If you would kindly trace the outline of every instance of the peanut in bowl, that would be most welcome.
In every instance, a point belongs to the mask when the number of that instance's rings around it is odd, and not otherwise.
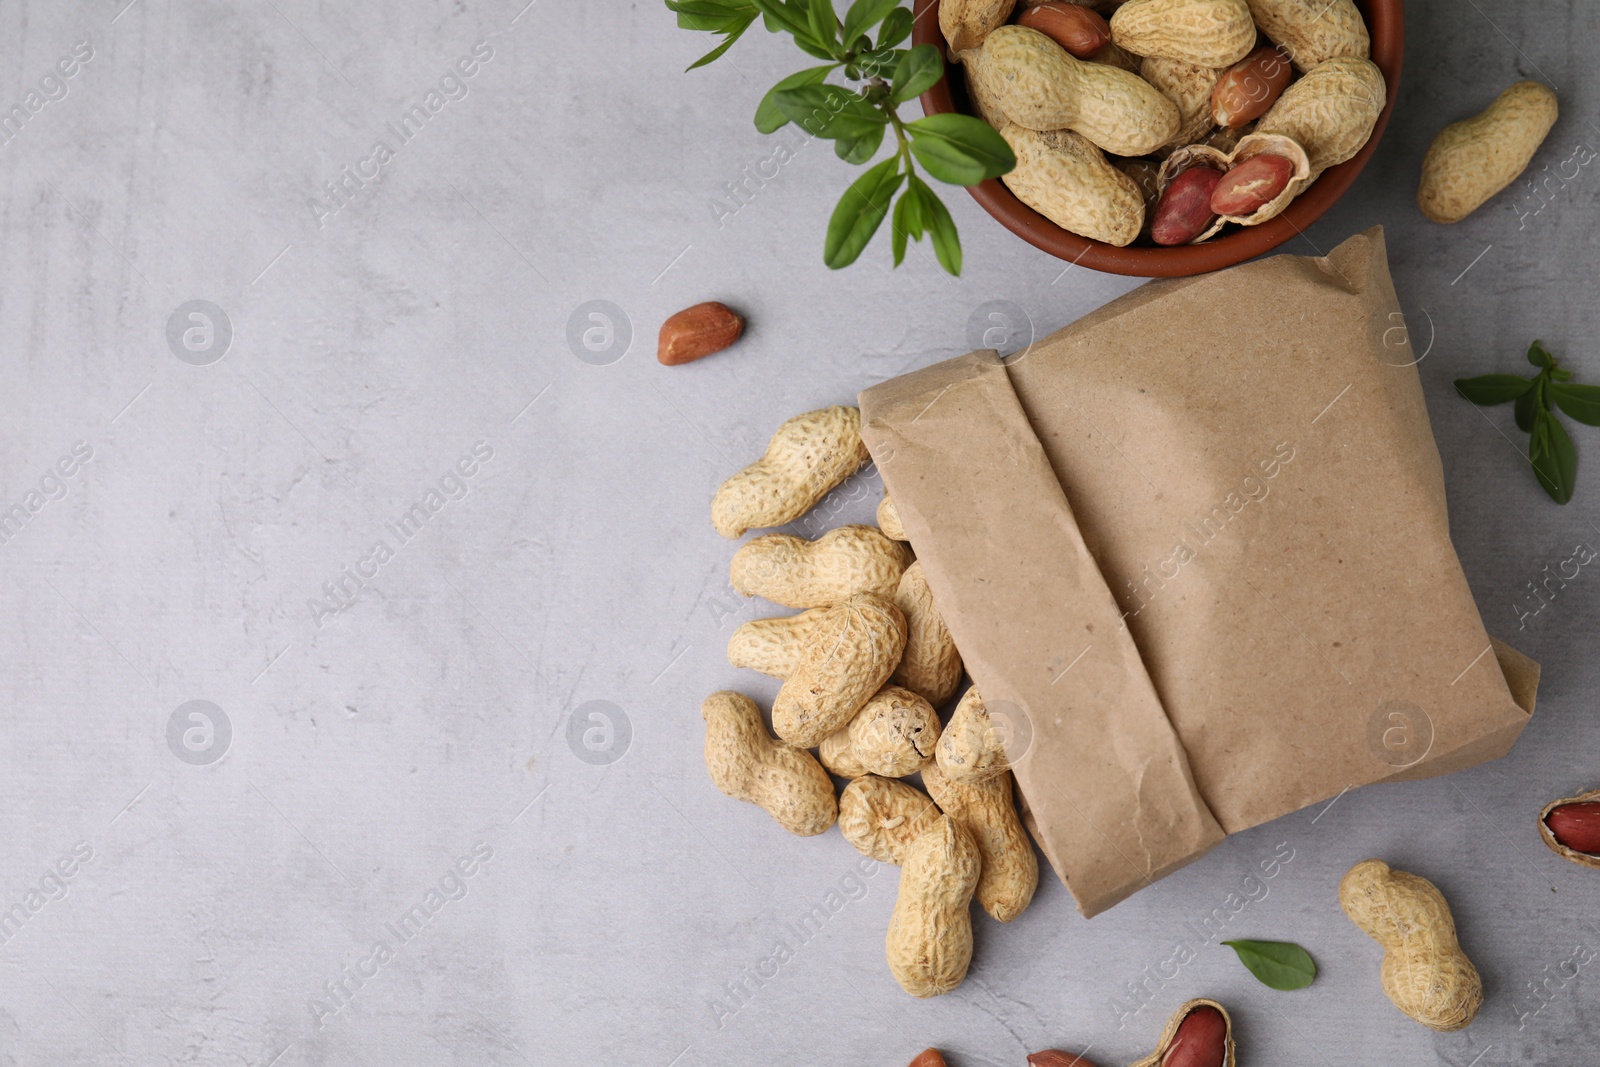
[[[1307,229],[1351,186],[1374,151],[1388,121],[1399,85],[1404,48],[1403,0],[1354,0],[1370,38],[1370,60],[1382,74],[1385,91],[1382,106],[1363,144],[1347,158],[1324,169],[1313,168],[1312,180],[1274,216],[1254,225],[1229,224],[1197,243],[1160,246],[1150,241],[1148,218],[1140,236],[1124,245],[1093,239],[1065,228],[1028,205],[1001,179],[990,179],[968,189],[980,205],[1003,226],[1036,247],[1065,261],[1109,273],[1146,277],[1187,276],[1216,270],[1242,262],[1277,247]],[[946,58],[945,76],[920,97],[924,113],[980,114],[968,91],[963,65],[952,58],[940,22],[941,0],[916,0],[913,41],[935,45]],[[1163,159],[1152,155],[1128,161],[1130,170],[1146,169],[1145,182],[1172,180],[1172,167],[1162,174]],[[1175,5],[1179,0],[1130,0],[1141,5]],[[1250,7],[1270,6],[1271,0],[1251,0]],[[1027,0],[1018,0],[1016,15],[1025,10]],[[1273,44],[1264,34],[1257,45]]]

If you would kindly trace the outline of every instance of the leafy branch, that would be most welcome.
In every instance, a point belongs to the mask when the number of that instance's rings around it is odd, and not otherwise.
[[[1530,364],[1540,369],[1532,379],[1510,374],[1493,374],[1455,380],[1455,388],[1464,398],[1483,407],[1513,402],[1516,426],[1530,434],[1528,459],[1542,487],[1555,502],[1566,505],[1574,491],[1577,457],[1572,439],[1556,416],[1550,404],[1580,423],[1600,427],[1600,387],[1572,383],[1573,373],[1562,366],[1538,339],[1533,342],[1526,355]]]
[[[854,263],[892,211],[891,244],[895,266],[903,261],[908,241],[929,236],[938,261],[950,274],[959,275],[963,256],[951,214],[930,186],[916,173],[917,164],[936,181],[967,186],[1008,173],[1017,162],[1009,146],[994,128],[973,117],[946,112],[906,122],[897,109],[934,85],[943,76],[943,58],[933,44],[900,49],[912,31],[912,13],[897,0],[854,0],[841,21],[830,0],[664,0],[682,28],[721,34],[721,43],[689,67],[690,71],[720,58],[759,17],[768,31],[788,33],[801,51],[825,62],[785,77],[764,95],[755,112],[754,125],[768,135],[792,122],[812,136],[834,141],[837,156],[848,163],[864,166],[876,157],[890,131],[894,136],[893,154],[868,168],[847,188],[828,222],[823,261],[833,270]],[[827,82],[838,72],[855,87]]]

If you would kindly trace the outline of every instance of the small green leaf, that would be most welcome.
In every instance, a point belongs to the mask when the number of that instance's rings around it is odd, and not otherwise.
[[[1316,966],[1309,954],[1301,946],[1289,942],[1242,940],[1229,940],[1221,943],[1233,948],[1241,961],[1263,984],[1280,991],[1296,990],[1310,985],[1316,976]]]
[[[888,123],[887,115],[858,94],[834,85],[803,85],[771,92],[773,103],[781,113],[809,133],[827,139],[858,138]]]
[[[951,184],[970,185],[1008,173],[1016,164],[1015,156],[1006,141],[993,127],[974,117],[951,113],[932,115],[907,125],[907,131],[912,135],[911,150],[916,159],[936,178]]]
[[[892,102],[897,105],[915,98],[938,82],[944,72],[943,60],[937,48],[930,44],[919,45],[904,53],[896,66],[892,80]]]
[[[1542,376],[1535,379],[1534,387],[1517,398],[1514,408],[1515,423],[1522,431],[1532,433],[1535,413],[1544,406],[1541,398]]]
[[[913,14],[908,8],[897,7],[884,18],[880,27],[877,45],[879,49],[889,48],[899,44],[910,36],[913,24]]]
[[[895,266],[899,266],[903,261],[908,238],[920,242],[924,232],[921,198],[909,187],[900,196],[896,204],[892,221],[892,240]]]
[[[857,57],[856,64],[862,78],[880,78],[888,80],[905,54],[904,50],[888,49],[874,49],[862,53]]]
[[[915,175],[908,175],[909,190],[915,192],[920,202],[920,210],[924,224],[930,235],[938,260],[947,272],[954,276],[959,276],[962,268],[962,252],[958,234],[949,212],[930,187]]]
[[[836,154],[845,162],[857,165],[863,164],[871,160],[881,146],[886,126],[879,125],[859,137],[838,139],[835,143]]]
[[[721,57],[743,34],[754,21],[753,15],[735,28],[727,31],[725,38],[716,48],[702,56],[686,68],[686,72],[706,65]]]
[[[783,79],[765,94],[755,113],[754,123],[760,133],[771,134],[791,121],[778,108],[772,97],[776,91],[821,83],[836,65],[829,64],[800,71]]]
[[[1472,378],[1458,379],[1454,383],[1458,393],[1473,403],[1482,406],[1488,406],[1511,402],[1534,388],[1534,380],[1510,374],[1490,374]]]
[[[877,25],[892,11],[899,7],[900,0],[855,0],[847,12],[844,22],[843,41],[852,42],[871,27]]]
[[[824,262],[830,269],[838,269],[854,262],[876,232],[888,211],[891,199],[905,176],[898,170],[900,159],[898,154],[869,169],[848,188],[833,213],[828,227],[824,252]]]
[[[1551,376],[1553,380],[1560,382],[1565,382],[1570,381],[1573,377],[1573,372],[1563,367],[1557,366],[1551,369]]]
[[[1592,426],[1600,426],[1600,387],[1556,382],[1548,385],[1546,391],[1559,409],[1577,421]]]
[[[1575,487],[1576,453],[1570,437],[1557,418],[1547,410],[1541,408],[1535,415],[1529,450],[1529,460],[1540,483],[1550,497],[1561,505],[1568,503]]]
[[[1554,358],[1538,339],[1531,343],[1527,353],[1528,362],[1536,367],[1547,368],[1555,366]]]

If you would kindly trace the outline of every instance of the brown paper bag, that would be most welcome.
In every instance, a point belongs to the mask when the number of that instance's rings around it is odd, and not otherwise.
[[[1036,841],[1089,916],[1201,855],[1223,837],[1371,782],[1442,774],[1505,754],[1532,714],[1538,665],[1487,636],[1449,538],[1441,468],[1378,229],[1352,237],[1326,258],[1279,256],[1206,276],[1149,283],[1006,361],[984,350],[889,381],[862,393],[863,433],[973,679],[1002,727]]]

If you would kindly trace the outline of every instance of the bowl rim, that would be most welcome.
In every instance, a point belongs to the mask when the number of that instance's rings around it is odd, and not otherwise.
[[[1115,246],[1067,231],[1022,203],[999,179],[990,179],[966,189],[989,215],[1023,240],[1058,258],[1102,272],[1137,277],[1179,277],[1208,272],[1240,263],[1276,248],[1307,229],[1350,188],[1377,147],[1386,128],[1399,91],[1404,55],[1404,0],[1354,0],[1367,23],[1371,45],[1371,58],[1385,77],[1386,99],[1369,140],[1350,160],[1329,168],[1278,217],[1258,226],[1241,228],[1202,244],[1171,247]],[[934,44],[944,61],[944,76],[919,98],[925,115],[950,112],[972,114],[957,105],[953,73],[959,69],[948,57],[937,15],[939,0],[914,0],[913,44]]]

